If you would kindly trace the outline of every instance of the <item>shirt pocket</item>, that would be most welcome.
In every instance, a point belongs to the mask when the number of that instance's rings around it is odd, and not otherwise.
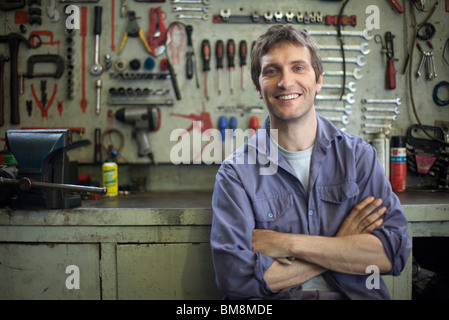
[[[355,181],[346,181],[337,184],[327,185],[317,185],[318,198],[323,201],[330,203],[336,204],[340,204],[358,195],[360,192],[359,188]]]
[[[287,191],[282,193],[272,194],[268,194],[262,199],[257,199],[253,200],[253,205],[256,224],[257,222],[266,223],[273,222],[277,220],[283,216],[293,205],[293,195]]]

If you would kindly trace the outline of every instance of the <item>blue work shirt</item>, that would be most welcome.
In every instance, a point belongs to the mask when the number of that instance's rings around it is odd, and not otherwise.
[[[277,292],[272,291],[263,279],[264,275],[275,259],[252,251],[252,229],[267,229],[285,233],[306,234],[334,237],[342,223],[356,204],[369,196],[382,199],[387,210],[383,218],[384,224],[372,233],[380,239],[392,264],[391,275],[399,275],[405,266],[411,250],[411,242],[407,227],[407,222],[398,198],[392,191],[391,186],[372,146],[360,137],[343,132],[322,116],[317,114],[318,128],[311,161],[308,193],[295,174],[294,170],[277,150],[271,150],[269,143],[259,145],[259,141],[269,141],[269,116],[257,133],[223,162],[217,174],[212,200],[213,218],[211,233],[211,246],[217,284],[228,299],[261,299],[273,297]],[[354,275],[329,271],[322,275],[330,285],[351,299],[390,299],[388,289],[380,276],[380,288],[367,289],[366,280],[372,274]],[[260,171],[269,167],[268,171]]]

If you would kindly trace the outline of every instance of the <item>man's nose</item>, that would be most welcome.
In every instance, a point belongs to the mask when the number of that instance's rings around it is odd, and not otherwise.
[[[286,71],[284,73],[283,71],[278,82],[277,86],[284,89],[288,88],[292,85],[294,81],[294,77],[293,76],[290,72]]]

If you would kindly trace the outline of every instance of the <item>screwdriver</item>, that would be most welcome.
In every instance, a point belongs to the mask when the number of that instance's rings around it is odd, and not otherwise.
[[[239,55],[240,59],[241,75],[241,89],[244,90],[244,67],[246,64],[247,48],[247,44],[245,40],[242,40],[239,45]]]
[[[201,45],[202,51],[203,66],[204,78],[204,93],[205,97],[208,101],[209,98],[208,93],[208,88],[207,84],[208,78],[208,72],[210,69],[210,44],[209,40],[206,39],[202,41],[202,47]]]
[[[193,57],[194,53],[193,52],[192,41],[191,34],[192,36],[193,26],[189,25],[185,27],[185,29],[187,36],[187,47],[186,58],[186,78],[188,79],[192,79],[194,74],[193,71],[194,66],[193,63]]]
[[[233,95],[233,73],[235,65],[234,66],[235,48],[235,44],[233,40],[231,39],[229,39],[227,43],[227,54],[228,64],[229,76],[229,80],[230,94]]]
[[[217,83],[218,95],[221,95],[221,79],[223,67],[223,60],[224,44],[222,40],[218,40],[216,43],[215,51],[216,51],[216,59],[217,77]]]

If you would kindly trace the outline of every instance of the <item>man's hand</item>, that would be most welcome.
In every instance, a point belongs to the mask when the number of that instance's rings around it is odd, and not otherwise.
[[[386,211],[386,207],[378,208],[382,203],[382,199],[376,199],[373,197],[368,197],[356,205],[347,217],[343,222],[338,231],[335,237],[352,235],[359,234],[368,234],[372,233],[375,229],[379,228],[383,223],[383,219],[380,218]]]

